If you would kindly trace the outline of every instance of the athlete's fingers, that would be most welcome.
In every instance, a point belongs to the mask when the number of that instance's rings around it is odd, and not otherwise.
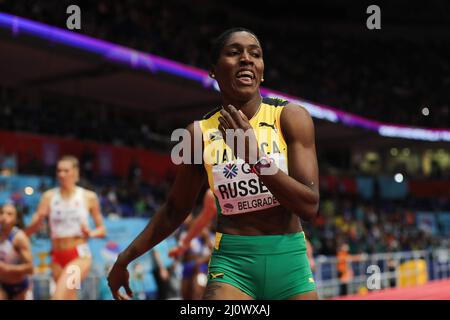
[[[221,132],[223,138],[226,143],[227,141],[226,131],[231,129],[230,128],[229,125],[223,117],[219,117],[218,119],[219,121],[219,125],[218,127]]]
[[[225,141],[226,143],[226,134],[225,129],[222,124],[219,124],[218,128],[221,133],[222,137]]]
[[[249,121],[246,115],[240,110],[239,109],[239,114],[240,114],[244,121],[249,122]]]
[[[236,123],[238,127],[243,129],[247,129],[249,125],[248,122],[248,118],[246,122],[246,119],[245,121],[242,115],[244,114],[239,110],[237,110],[234,106],[230,105],[229,105],[227,110],[235,123]]]
[[[219,123],[223,126],[224,129],[229,129],[231,128],[229,124],[224,117],[220,116],[218,119]]]
[[[234,143],[235,149],[237,145],[236,142],[237,136],[236,138],[234,129],[225,128],[222,124],[219,124],[218,129],[219,129],[226,144],[230,146],[231,143]],[[229,139],[233,139],[233,137],[235,141],[234,142]]]
[[[118,293],[119,289],[112,286],[112,283],[111,285],[110,280],[108,276],[108,286],[114,299],[117,300],[119,300]]]
[[[90,233],[90,229],[88,225],[84,222],[81,223],[81,228],[82,232],[85,237],[89,237]]]
[[[129,289],[131,294],[130,296],[124,295],[120,291],[120,289],[115,290],[111,290],[113,297],[116,300],[130,300],[130,297],[131,295],[132,298],[132,294],[133,294],[129,288],[128,287],[128,291]],[[128,285],[124,286],[125,290],[127,291],[127,290]],[[128,295],[128,292],[127,293]]]
[[[119,300],[130,300],[129,297],[128,297],[125,295],[119,292],[118,294],[119,298]]]
[[[120,295],[118,290],[111,290],[112,295],[115,300],[121,300]]]
[[[228,110],[226,109],[222,109],[220,112],[220,113],[224,119],[225,119],[228,124],[230,129],[236,129],[240,127],[238,125],[231,115],[231,111],[227,111],[231,108],[228,108]]]
[[[126,292],[128,296],[128,297],[132,298],[133,297],[133,293],[129,286],[129,283],[126,283],[124,286]]]
[[[219,122],[223,123],[225,128],[233,129],[232,124],[228,121],[227,120],[223,114],[221,112],[221,114],[218,119],[219,121]]]

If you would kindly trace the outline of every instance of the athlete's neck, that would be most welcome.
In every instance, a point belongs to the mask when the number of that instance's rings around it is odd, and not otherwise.
[[[250,119],[256,114],[259,109],[260,105],[262,101],[262,97],[258,94],[251,98],[250,100],[246,101],[238,101],[224,98],[223,101],[223,106],[232,105],[237,109],[242,111],[247,117],[249,119]]]
[[[69,198],[73,195],[75,191],[77,186],[75,185],[71,186],[63,187],[65,186],[60,186],[60,193],[63,198]]]

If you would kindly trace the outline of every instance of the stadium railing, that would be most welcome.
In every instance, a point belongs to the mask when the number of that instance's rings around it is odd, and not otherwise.
[[[316,265],[315,274],[315,280],[320,298],[331,298],[344,295],[358,294],[364,295],[373,290],[381,290],[389,288],[401,288],[424,284],[431,280],[450,279],[450,249],[435,249],[429,250],[399,252],[353,255],[349,255],[345,262],[351,275],[345,280],[339,277],[338,268],[338,263],[341,262],[336,256],[319,256],[315,258]]]
[[[363,296],[370,291],[391,288],[402,288],[420,285],[433,280],[450,279],[450,249],[428,250],[355,255],[349,257],[346,262],[354,275],[346,282],[339,280],[337,265],[339,259],[335,256],[319,256],[315,258],[316,267],[315,272],[315,279],[319,296],[322,299],[337,297],[341,295],[343,286],[347,286],[346,290],[347,294],[359,294]],[[81,300],[93,300],[110,299],[109,294],[104,277],[92,272],[82,284],[78,295]],[[49,273],[33,275],[33,299],[42,300],[50,299],[53,284]],[[149,296],[138,295],[141,299]],[[136,287],[132,290],[140,289]]]

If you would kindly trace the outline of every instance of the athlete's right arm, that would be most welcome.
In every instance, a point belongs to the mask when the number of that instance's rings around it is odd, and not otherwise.
[[[199,193],[205,181],[206,175],[202,165],[190,164],[180,164],[177,173],[175,181],[172,186],[166,201],[157,212],[145,228],[122,253],[121,252],[108,277],[108,283],[115,299],[125,299],[127,298],[119,293],[120,287],[124,287],[128,295],[132,294],[128,284],[128,273],[126,268],[129,263],[143,254],[152,248],[171,234],[178,228],[192,210]],[[191,138],[191,150],[200,151],[194,148],[194,124],[190,124],[188,128]]]
[[[49,215],[50,209],[50,205],[51,191],[49,190],[44,193],[39,204],[37,209],[31,220],[30,224],[24,230],[27,236],[30,236],[38,231],[41,225],[43,220]]]

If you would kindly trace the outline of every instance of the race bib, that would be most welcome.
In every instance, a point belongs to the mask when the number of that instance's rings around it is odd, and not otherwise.
[[[219,202],[223,215],[230,215],[246,213],[271,208],[280,205],[278,201],[263,183],[256,174],[251,172],[249,164],[245,163],[241,158],[235,161],[216,165],[212,167],[212,172],[214,184],[214,192]],[[280,153],[267,155],[272,158],[279,169],[288,174],[286,157]]]

